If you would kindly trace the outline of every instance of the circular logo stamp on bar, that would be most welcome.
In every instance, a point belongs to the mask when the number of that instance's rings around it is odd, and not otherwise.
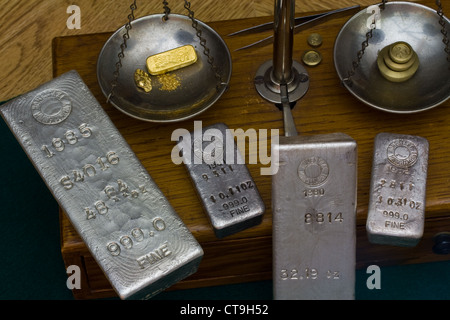
[[[72,109],[72,105],[71,101],[69,97],[65,92],[59,90],[55,90],[47,90],[40,93],[34,98],[31,104],[31,108],[33,117],[39,122],[43,124],[49,125],[58,124],[62,122],[67,119],[70,114]]]
[[[326,161],[319,157],[315,156],[303,160],[300,164],[298,170],[298,174],[300,179],[306,184],[310,186],[317,186],[325,182],[329,174],[329,167]]]
[[[405,139],[394,139],[389,145],[387,149],[387,157],[389,162],[393,165],[400,168],[408,168],[412,166],[417,162],[418,158],[418,150],[416,145],[412,141]]]
[[[194,140],[193,146],[194,156],[198,160],[193,163],[202,163],[211,164],[215,163],[215,160],[219,160],[219,163],[223,163],[224,141],[215,135],[213,141],[203,141],[203,138],[198,138]],[[204,149],[203,147],[204,143],[208,143]]]

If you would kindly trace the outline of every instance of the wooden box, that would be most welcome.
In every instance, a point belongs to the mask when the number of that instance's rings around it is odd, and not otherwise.
[[[310,33],[317,32],[323,36],[323,44],[318,50],[323,54],[322,64],[307,69],[310,76],[310,89],[292,110],[299,134],[308,135],[336,132],[343,132],[353,137],[358,143],[357,263],[357,269],[373,264],[382,266],[447,260],[449,256],[432,253],[433,237],[440,232],[450,231],[450,161],[448,161],[450,149],[450,101],[428,111],[417,114],[403,115],[387,113],[373,109],[358,101],[342,86],[334,68],[333,55],[334,40],[342,26],[352,15],[328,20],[305,29],[294,36],[294,59],[300,61],[303,52],[308,49],[307,38]],[[215,105],[199,116],[182,122],[165,124],[140,121],[124,115],[106,102],[97,82],[96,65],[98,54],[111,33],[55,38],[53,44],[54,77],[75,68],[121,132],[145,167],[204,249],[205,255],[197,273],[173,286],[171,290],[271,279],[272,271],[271,176],[260,174],[260,168],[270,166],[259,163],[247,165],[259,189],[267,209],[260,225],[223,239],[216,239],[189,180],[188,174],[183,165],[174,165],[170,156],[174,143],[171,139],[171,133],[178,128],[193,129],[193,122],[200,119],[205,126],[224,121],[231,129],[279,129],[283,135],[283,113],[273,105],[260,98],[254,88],[253,77],[261,64],[272,59],[272,45],[239,51],[235,49],[271,34],[272,30],[256,35],[228,37],[229,33],[264,22],[273,21],[272,17],[219,22],[208,24],[223,36],[232,54],[233,70],[230,88]],[[369,244],[365,229],[368,204],[373,142],[375,135],[380,132],[388,132],[418,135],[427,138],[430,142],[425,231],[424,237],[415,248],[406,248]],[[82,270],[82,290],[74,290],[74,298],[83,299],[116,296],[109,283],[63,212],[61,210],[61,251],[66,265],[79,265]],[[432,8],[434,1],[423,2]]]

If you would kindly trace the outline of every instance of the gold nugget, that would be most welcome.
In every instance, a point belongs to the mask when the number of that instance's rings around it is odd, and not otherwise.
[[[151,56],[147,58],[147,66],[148,72],[152,75],[158,75],[185,67],[195,63],[197,59],[196,51],[192,45],[186,45],[181,47],[180,47]]]
[[[145,70],[137,69],[135,72],[134,77],[136,86],[137,86],[142,89],[147,93],[151,91],[152,89],[151,79],[147,72],[143,71]]]

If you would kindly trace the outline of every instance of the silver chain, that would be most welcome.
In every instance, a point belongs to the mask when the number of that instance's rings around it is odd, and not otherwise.
[[[171,11],[171,10],[168,5],[168,2],[164,0],[163,2],[164,14],[163,20],[166,21],[169,19],[169,15]]]
[[[210,49],[206,46],[206,39],[202,37],[202,31],[199,27],[197,22],[194,17],[194,13],[191,9],[191,4],[189,1],[185,0],[184,8],[188,11],[188,16],[191,20],[192,22],[192,26],[195,30],[201,46],[203,47],[203,53],[207,58],[207,60],[211,67],[213,71],[215,76],[219,83],[216,87],[218,91],[222,85],[228,85],[223,79],[219,72],[217,67],[214,63],[214,59],[211,55],[210,53]]]
[[[135,17],[134,13],[137,8],[136,0],[130,5],[131,12],[128,16],[128,21],[125,26],[126,33],[123,36],[123,41],[120,47],[120,51],[118,55],[118,60],[115,66],[115,70],[113,73],[113,79],[111,82],[111,90],[106,102],[109,103],[110,99],[114,95],[114,91],[118,84],[118,79],[120,75],[120,70],[122,66],[122,60],[125,56],[124,52],[127,47],[127,42],[130,37],[129,32],[132,28],[131,24]]]
[[[443,40],[442,41],[445,45],[445,49],[444,49],[447,54],[447,61],[450,62],[450,49],[449,45],[450,41],[448,37],[448,32],[447,32],[445,27],[446,23],[445,23],[443,10],[442,5],[440,0],[436,0],[436,4],[438,8],[437,13],[439,17],[439,23],[442,27],[441,32],[443,36]],[[450,65],[449,68],[450,70]]]
[[[347,77],[343,79],[342,80],[343,83],[346,83],[351,86],[352,85],[351,78],[352,77],[353,77],[356,72],[356,70],[359,66],[364,54],[366,49],[369,45],[369,41],[373,36],[373,32],[376,28],[376,21],[375,16],[370,26],[370,30],[366,33],[365,38],[361,45],[361,49],[357,52],[357,56],[356,60],[353,60],[352,65],[352,67],[348,73]],[[383,0],[379,7],[380,7],[380,11],[385,9],[385,5],[387,2],[387,0]]]

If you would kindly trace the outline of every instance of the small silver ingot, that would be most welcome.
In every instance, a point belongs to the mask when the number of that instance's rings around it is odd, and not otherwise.
[[[425,138],[416,136],[387,133],[379,133],[375,139],[368,215],[366,226],[369,240],[371,243],[411,247],[417,245],[423,235],[425,214],[426,186],[428,161],[429,144]]]
[[[75,71],[71,71],[0,107],[1,114],[56,199],[65,212],[121,299],[142,299],[151,297],[195,272],[203,255],[203,250],[179,217],[80,77]]]
[[[273,274],[274,298],[278,300],[303,300],[316,299],[349,300],[354,299],[355,287],[356,241],[357,144],[350,136],[340,133],[313,136],[280,137],[279,145],[273,144],[272,157],[278,155],[278,172],[273,176],[272,185],[273,225]]]
[[[234,234],[243,230],[260,224],[265,210],[265,206],[262,200],[256,185],[235,143],[234,138],[225,124],[220,123],[201,129],[195,130],[188,135],[184,135],[177,146],[183,154],[183,161],[187,169],[199,198],[213,228],[216,237],[221,238]]]

